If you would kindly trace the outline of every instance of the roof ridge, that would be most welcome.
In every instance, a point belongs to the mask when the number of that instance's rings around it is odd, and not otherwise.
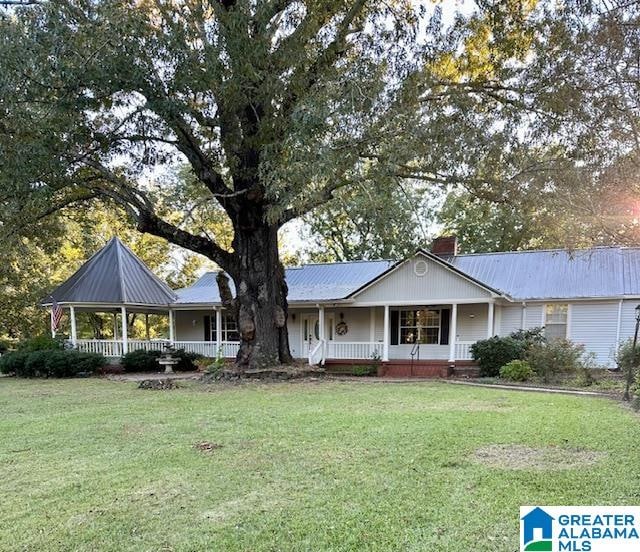
[[[142,270],[151,278],[153,282],[157,284],[166,292],[175,299],[176,295],[174,291],[170,288],[168,284],[158,277],[128,246],[119,240],[118,241],[119,243],[126,252],[130,254],[130,255]],[[124,283],[124,279],[121,272],[121,282]]]
[[[500,255],[511,255],[531,253],[540,253],[563,252],[569,253],[576,252],[590,252],[598,250],[613,249],[621,250],[640,249],[640,247],[628,247],[617,245],[613,245],[609,246],[596,246],[588,248],[577,248],[573,249],[569,248],[528,249],[524,250],[499,251],[466,253],[458,254],[449,258],[479,256]]]
[[[114,238],[116,245],[116,255],[118,268],[120,291],[123,303],[127,303],[127,296],[124,284],[124,276],[123,272],[121,250],[122,243],[115,235]]]

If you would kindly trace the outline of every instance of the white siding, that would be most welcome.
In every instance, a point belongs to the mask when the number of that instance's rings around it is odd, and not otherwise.
[[[505,336],[522,328],[522,305],[509,305],[501,307],[501,317],[498,335]]]
[[[636,317],[635,308],[640,304],[640,300],[624,300],[622,306],[620,336],[620,342],[624,341],[634,336],[636,322],[635,315]]]
[[[405,301],[408,305],[427,305],[440,301],[456,299],[460,300],[483,299],[491,296],[490,292],[461,276],[447,269],[436,262],[421,255],[417,255],[377,282],[354,297],[357,302],[394,302],[398,304]],[[417,276],[414,271],[414,267],[417,262],[426,262],[428,266],[428,272],[422,276]]]
[[[474,341],[486,339],[487,335],[487,327],[488,305],[476,304],[458,306],[457,329],[457,341]]]
[[[544,305],[537,303],[538,304],[527,303],[526,308],[525,325],[525,329],[529,329],[544,326]]]
[[[176,340],[181,341],[205,341],[204,328],[204,316],[207,315],[215,316],[215,310],[176,311],[174,312],[175,318]]]
[[[616,342],[618,311],[618,301],[602,301],[594,302],[574,302],[570,305],[569,324],[569,339],[577,343],[585,345],[588,352],[595,352],[597,364],[607,366],[613,366],[614,362],[613,357],[616,347]]]

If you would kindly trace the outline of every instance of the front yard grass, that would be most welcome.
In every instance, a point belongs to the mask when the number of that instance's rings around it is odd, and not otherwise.
[[[143,391],[131,384],[98,380],[31,381],[0,379],[0,550],[69,551],[160,551],[373,550],[512,551],[518,548],[519,506],[542,504],[639,504],[640,494],[637,461],[640,456],[640,418],[612,400],[477,388],[436,383],[372,384],[336,382],[243,385],[235,387],[193,385],[172,391]]]

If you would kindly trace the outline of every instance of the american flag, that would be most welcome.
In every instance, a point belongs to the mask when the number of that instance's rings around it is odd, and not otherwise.
[[[63,310],[54,298],[52,296],[51,313],[51,320],[52,328],[54,331],[58,329],[63,314]]]

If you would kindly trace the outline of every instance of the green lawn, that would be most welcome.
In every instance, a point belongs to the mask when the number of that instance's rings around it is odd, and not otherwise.
[[[518,545],[518,506],[529,504],[640,504],[640,418],[610,400],[484,389],[433,383],[392,384],[340,383],[249,385],[230,388],[193,386],[171,391],[143,391],[131,384],[99,380],[31,381],[0,379],[0,550],[68,551],[195,550],[373,550],[514,551]],[[568,469],[504,468],[479,461],[475,451],[510,444],[551,450],[551,457],[595,452],[596,465]],[[223,446],[210,452],[198,450],[192,445],[205,441]]]

